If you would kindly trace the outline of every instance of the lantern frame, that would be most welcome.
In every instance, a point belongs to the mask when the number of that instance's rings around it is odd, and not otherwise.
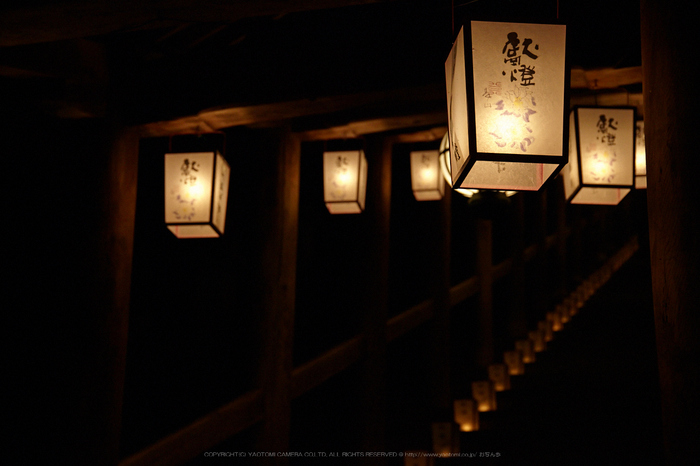
[[[324,201],[330,214],[358,214],[364,211],[365,207],[367,182],[368,178],[368,166],[364,150],[358,150],[330,151],[323,151],[323,179]],[[332,190],[328,183],[334,183],[330,174],[332,159],[346,156],[352,156],[353,160],[351,165],[357,175],[351,180],[355,185],[352,190],[335,199]],[[354,195],[353,197],[343,198],[346,194]]]
[[[410,152],[410,161],[411,181],[412,189],[414,196],[417,201],[429,201],[440,200],[444,196],[445,188],[445,183],[442,178],[440,163],[440,154],[438,150],[418,150]],[[432,170],[431,179],[423,181],[424,175],[421,171],[421,164],[425,165],[428,169]],[[428,164],[423,163],[427,160]]]
[[[170,152],[165,154],[164,161],[164,168],[165,182],[164,217],[167,228],[179,239],[216,238],[224,235],[230,180],[230,166],[221,153],[217,151],[181,152]],[[207,215],[205,219],[198,219],[190,222],[183,213],[184,221],[179,219],[179,215],[176,211],[178,206],[187,205],[188,201],[182,199],[182,177],[179,181],[175,179],[181,176],[191,176],[184,173],[177,174],[178,167],[172,165],[175,160],[181,160],[184,156],[188,162],[193,157],[206,163],[205,172],[199,172],[195,174],[206,179],[204,183],[211,184],[201,192],[208,201]],[[199,199],[194,199],[188,203],[192,205]],[[179,184],[179,189],[175,189],[174,184]],[[179,166],[181,162],[175,162]],[[199,217],[198,213],[193,215]]]
[[[530,27],[537,26],[558,26],[564,28],[564,57],[561,61],[564,67],[556,72],[562,72],[561,116],[561,147],[556,154],[542,154],[502,153],[477,151],[478,140],[476,114],[476,102],[474,54],[472,40],[474,23],[488,23],[484,21],[471,21],[463,25],[458,34],[445,64],[447,95],[449,144],[458,150],[465,145],[468,149],[465,161],[459,164],[450,159],[451,166],[459,168],[452,173],[451,185],[455,188],[514,191],[538,191],[552,182],[568,161],[568,149],[569,127],[567,120],[569,109],[570,67],[568,54],[566,52],[569,31],[565,24],[560,22],[489,22],[496,24],[521,25]],[[518,164],[540,164],[536,174],[537,180],[530,186],[502,184],[496,187],[493,183],[481,183],[466,179],[478,162],[490,162],[501,163],[516,169]],[[455,102],[457,107],[466,107],[466,144],[455,145],[455,127],[459,126],[453,117]],[[466,91],[464,96],[454,90],[456,73],[463,74]],[[451,158],[460,157],[455,154],[451,154]]]
[[[590,106],[576,106],[570,111],[569,126],[574,129],[570,144],[570,150],[575,150],[575,160],[571,160],[562,173],[564,177],[565,192],[572,188],[566,199],[572,204],[611,205],[617,205],[629,192],[635,188],[636,118],[636,108],[632,106],[616,106],[612,107]],[[631,112],[632,127],[629,136],[631,140],[630,145],[632,152],[630,160],[629,173],[629,182],[616,184],[608,183],[598,183],[584,182],[584,173],[581,147],[582,143],[580,127],[580,110],[615,111]],[[609,191],[617,190],[615,200],[575,200],[579,194],[590,194],[594,195],[599,191],[589,191],[592,189]],[[566,177],[576,180],[573,189],[569,184]]]

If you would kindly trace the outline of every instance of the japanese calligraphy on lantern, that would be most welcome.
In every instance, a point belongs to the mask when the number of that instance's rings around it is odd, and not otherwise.
[[[499,154],[548,155],[561,155],[563,136],[561,132],[550,133],[548,128],[560,127],[563,115],[565,79],[565,27],[560,25],[516,23],[497,23],[473,21],[471,25],[474,83],[475,91],[475,114],[478,152]]]
[[[632,184],[633,180],[634,146],[634,112],[628,109],[608,108],[579,108],[579,127],[581,158],[581,176],[584,184],[609,185],[623,185]]]

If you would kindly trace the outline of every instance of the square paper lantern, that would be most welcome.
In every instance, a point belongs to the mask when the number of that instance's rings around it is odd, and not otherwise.
[[[635,189],[647,189],[646,164],[645,135],[644,130],[644,121],[637,121],[636,126],[635,151]]]
[[[348,151],[324,152],[323,156],[324,176],[324,197],[327,208],[331,214],[351,214],[360,213],[364,210],[367,179],[367,163],[364,152],[360,150]]]
[[[472,397],[476,402],[478,411],[483,412],[492,411],[496,410],[496,393],[492,382],[490,380],[486,381],[472,381]]]
[[[445,64],[452,181],[453,188],[528,191],[538,191],[546,181],[558,173],[568,160],[567,142],[568,130],[567,126],[569,75],[565,58],[566,40],[566,26],[553,24],[509,23],[472,21],[461,29]]]
[[[504,361],[508,368],[509,375],[521,375],[525,373],[525,366],[523,360],[523,356],[521,352],[517,350],[512,351],[504,351]]]
[[[470,432],[479,430],[479,412],[475,400],[471,399],[454,400],[454,422],[459,425],[461,432]]]
[[[569,162],[562,172],[564,180],[565,197],[573,204],[617,205],[630,191],[634,186],[635,140],[635,109],[631,107],[575,107],[570,116],[570,149]]]
[[[410,153],[411,173],[412,187],[415,199],[419,201],[441,200],[444,194],[444,182],[441,175],[441,171],[439,163],[439,151],[415,151]]]
[[[452,422],[436,422],[432,424],[432,434],[433,452],[440,457],[448,457],[455,453],[459,453],[459,433],[457,429],[457,425]]]
[[[504,391],[510,389],[510,378],[508,366],[505,364],[493,364],[488,366],[488,370],[489,378],[493,384],[495,391]]]
[[[195,152],[193,153],[165,153],[165,222],[169,230],[179,238],[217,238],[224,233],[230,173],[229,165],[219,152]]]

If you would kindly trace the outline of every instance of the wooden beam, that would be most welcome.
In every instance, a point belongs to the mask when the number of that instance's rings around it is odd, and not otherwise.
[[[254,390],[221,407],[177,432],[162,439],[156,443],[136,454],[121,461],[118,466],[150,466],[183,464],[241,431],[251,426],[262,419],[263,408],[261,390]]]
[[[589,89],[594,90],[616,88],[627,85],[642,83],[642,66],[614,69],[616,68],[608,68],[588,70],[584,70],[580,68],[575,68],[571,70],[571,80],[570,87],[573,89]]]
[[[166,23],[177,21],[189,23],[195,22],[232,23],[244,18],[270,16],[278,17],[295,12],[336,8],[391,1],[395,0],[306,0],[291,2],[283,0],[239,0],[235,2],[224,2],[213,0],[169,0],[153,1],[127,0],[119,2],[96,2],[88,0],[74,0],[27,7],[4,7],[0,19],[0,47],[5,47],[102,35],[120,31],[150,27],[159,27]]]
[[[240,107],[231,106],[204,110],[196,115],[165,121],[149,123],[141,126],[143,137],[156,137],[193,132],[198,127],[208,127],[215,130],[231,127],[283,121],[295,118],[331,113],[377,105],[388,106],[401,102],[420,102],[444,100],[444,91],[436,86],[422,86],[413,88],[371,92],[367,93],[299,100]],[[428,126],[446,123],[446,112],[435,112],[426,114],[403,117],[393,117],[382,123],[381,119],[360,122],[350,127],[350,131],[359,131],[362,135],[377,131],[371,129],[378,124],[382,127],[379,131],[407,127]],[[343,131],[328,128],[318,133],[304,132],[304,139],[325,139],[323,131],[339,134]]]
[[[355,138],[363,135],[402,129],[436,125],[444,125],[447,121],[447,114],[443,111],[426,114],[381,118],[350,123],[346,125],[332,128],[313,130],[302,133],[303,140],[321,140]],[[415,138],[433,137],[434,134],[431,129]],[[444,136],[444,131],[439,137]]]

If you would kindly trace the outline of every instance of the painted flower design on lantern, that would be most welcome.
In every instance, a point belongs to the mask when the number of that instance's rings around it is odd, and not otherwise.
[[[532,108],[537,107],[533,93],[529,90],[516,87],[505,92],[502,99],[495,104],[494,110],[499,112],[492,124],[490,134],[498,147],[502,148],[506,147],[526,153],[535,140],[532,129],[529,124],[531,115],[538,113]]]
[[[194,204],[196,200],[196,196],[192,196],[190,190],[186,190],[183,192],[172,192],[177,202],[177,208],[172,212],[178,220],[184,220],[189,221],[196,215]]]
[[[610,146],[600,146],[596,145],[589,148],[592,153],[590,173],[595,181],[610,183],[612,182],[615,176],[614,164],[618,156]]]
[[[521,118],[524,122],[529,123],[531,115],[537,113],[534,109],[536,106],[535,98],[532,92],[526,89],[515,87],[503,93],[503,98],[496,103],[495,110],[503,112],[499,115],[506,116],[513,116],[517,118]]]

